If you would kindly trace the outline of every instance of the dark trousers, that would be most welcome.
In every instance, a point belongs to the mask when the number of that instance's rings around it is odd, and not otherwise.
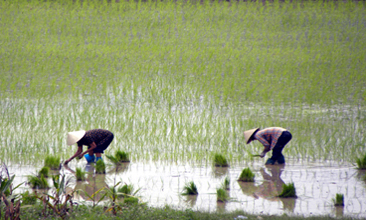
[[[275,146],[272,151],[272,157],[267,160],[266,164],[273,164],[277,161],[280,165],[281,164],[285,163],[285,159],[282,153],[282,151],[287,143],[292,139],[292,135],[291,134],[289,131],[284,131],[280,137],[279,138]]]

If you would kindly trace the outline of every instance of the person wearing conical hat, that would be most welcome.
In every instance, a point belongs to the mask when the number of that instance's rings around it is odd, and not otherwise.
[[[286,144],[292,139],[292,135],[287,129],[280,127],[271,127],[262,129],[257,128],[245,131],[244,136],[247,144],[254,140],[258,140],[264,147],[264,149],[260,155],[263,158],[268,151],[272,150],[272,157],[267,160],[265,164],[268,165],[272,165],[276,163],[281,164],[285,164],[285,159],[282,151]]]
[[[107,130],[103,129],[93,129],[88,131],[82,130],[78,131],[68,132],[67,137],[67,144],[70,145],[77,143],[78,148],[75,154],[64,162],[66,166],[70,161],[76,157],[80,159],[84,156],[88,163],[95,162],[102,158],[101,156],[104,152],[104,150],[108,148],[114,137],[113,133]],[[83,145],[89,146],[87,150],[83,152]]]

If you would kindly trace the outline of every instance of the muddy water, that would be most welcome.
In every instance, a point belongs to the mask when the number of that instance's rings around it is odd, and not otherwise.
[[[141,188],[138,194],[143,201],[154,207],[163,206],[167,204],[179,208],[190,208],[194,210],[215,211],[230,211],[239,209],[254,214],[296,215],[307,216],[318,215],[341,216],[349,216],[357,218],[366,218],[366,182],[361,179],[366,173],[358,170],[352,165],[338,165],[330,163],[316,163],[288,161],[285,166],[264,166],[262,160],[257,160],[245,165],[233,165],[228,168],[217,168],[210,166],[197,166],[185,164],[135,163],[128,163],[117,170],[112,166],[107,167],[108,173],[104,175],[89,174],[86,181],[76,182],[73,172],[76,167],[83,167],[86,171],[93,172],[93,167],[82,162],[70,164],[67,170],[64,166],[60,172],[65,174],[71,181],[67,190],[83,189],[90,194],[101,188],[106,184],[110,186],[119,181],[134,185],[135,189]],[[25,181],[27,175],[36,173],[37,168],[24,166],[8,166],[10,173],[16,175],[15,184]],[[232,199],[226,203],[216,203],[216,189],[221,186],[226,176],[231,179],[229,194]],[[283,199],[276,197],[282,188],[282,184],[294,182],[298,198],[294,199]],[[255,174],[255,182],[250,184],[236,181],[244,167],[250,167]],[[180,195],[185,183],[193,180],[198,189],[199,196],[184,196]],[[335,208],[332,201],[337,192],[345,195],[345,208]],[[79,201],[91,201],[81,194],[75,198]],[[23,185],[20,191],[29,190],[29,186]]]

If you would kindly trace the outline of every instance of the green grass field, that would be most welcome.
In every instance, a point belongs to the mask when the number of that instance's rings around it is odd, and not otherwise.
[[[0,145],[0,161],[8,162],[41,164],[47,154],[58,154],[64,160],[71,156],[76,149],[66,145],[66,132],[74,130],[100,128],[110,129],[116,136],[108,153],[112,154],[117,148],[129,152],[132,161],[164,160],[168,162],[183,161],[210,164],[206,159],[217,153],[223,154],[230,162],[240,162],[249,158],[248,154],[262,151],[260,143],[245,145],[242,131],[256,127],[279,126],[287,128],[293,133],[293,139],[284,152],[288,157],[304,160],[331,160],[354,162],[356,157],[365,152],[366,96],[366,17],[364,2],[317,2],[273,3],[233,2],[186,2],[161,1],[108,3],[101,1],[33,1],[18,0],[14,1],[0,1]]]

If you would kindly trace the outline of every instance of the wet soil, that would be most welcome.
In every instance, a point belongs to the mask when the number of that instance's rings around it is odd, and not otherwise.
[[[303,216],[322,215],[337,217],[346,216],[358,218],[366,218],[366,183],[363,179],[366,173],[357,169],[352,165],[340,165],[330,162],[316,163],[293,161],[288,160],[286,165],[280,165],[264,166],[262,160],[258,159],[248,164],[239,164],[228,167],[200,166],[185,164],[143,163],[126,163],[116,169],[114,165],[108,166],[106,175],[94,174],[94,167],[83,161],[72,163],[67,167],[63,167],[59,172],[65,174],[70,181],[67,191],[78,190],[87,192],[91,195],[105,185],[112,186],[118,182],[132,184],[135,190],[141,188],[138,194],[144,202],[153,207],[168,205],[183,209],[188,208],[205,211],[224,211],[243,210],[249,213],[256,214],[283,215],[282,214]],[[27,181],[27,175],[35,174],[41,167],[9,165],[8,169],[11,174],[16,174],[15,185]],[[227,176],[231,179],[229,194],[231,198],[229,202],[223,203],[217,202],[216,189],[220,187]],[[283,183],[294,183],[296,190],[297,198],[280,198],[276,196],[281,192]],[[255,174],[255,183],[244,183],[237,180],[242,170],[248,166]],[[186,196],[180,195],[184,186],[188,181],[194,181],[199,192],[198,196]],[[85,181],[77,181],[73,173],[76,167],[81,167],[89,172]],[[345,202],[345,207],[335,207],[333,203],[336,193],[344,194]],[[75,199],[81,202],[93,202],[81,192]],[[31,190],[28,185],[23,184],[17,191]]]

